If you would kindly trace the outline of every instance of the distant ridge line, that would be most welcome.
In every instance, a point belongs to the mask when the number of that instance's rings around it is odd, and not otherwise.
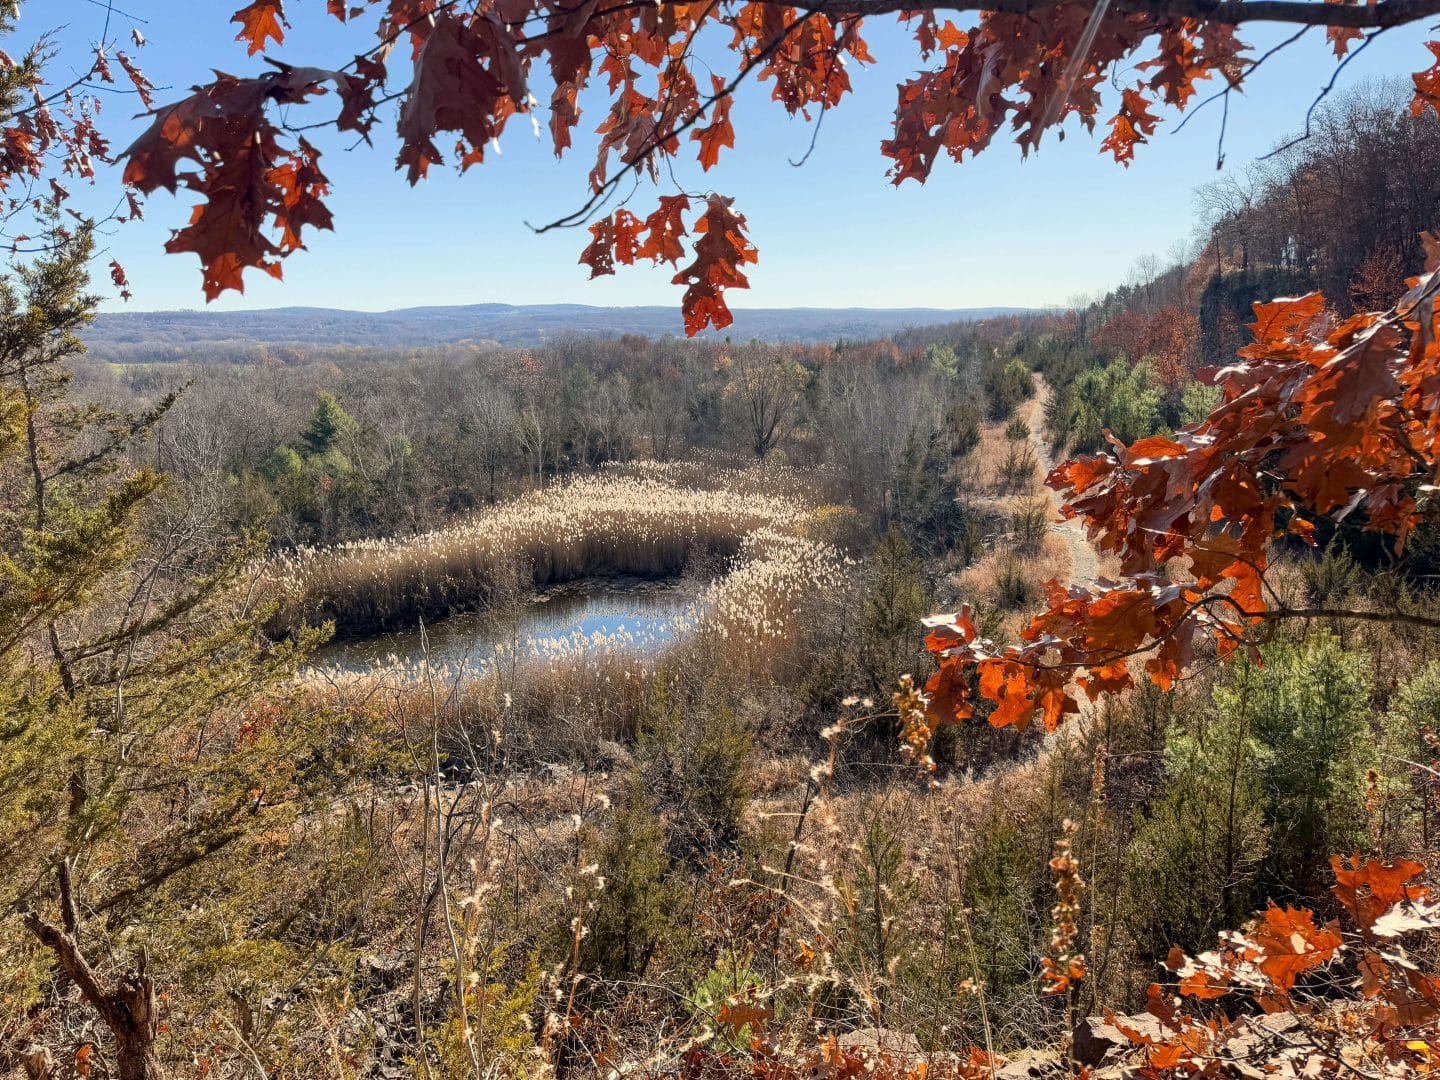
[[[98,359],[122,352],[131,361],[149,345],[166,359],[187,348],[225,345],[423,347],[472,342],[524,346],[572,336],[640,334],[649,337],[682,336],[679,306],[602,307],[580,304],[513,305],[487,303],[470,305],[413,307],[377,312],[301,306],[229,312],[187,310],[107,313],[100,315],[85,336]],[[707,331],[703,337],[807,342],[887,336],[908,329],[1025,313],[1035,309],[1000,306],[967,308],[737,308],[733,325],[724,332]]]

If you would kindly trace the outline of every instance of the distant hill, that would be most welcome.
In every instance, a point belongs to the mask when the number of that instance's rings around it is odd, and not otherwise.
[[[656,337],[681,333],[679,306],[607,308],[573,304],[537,305],[482,304],[462,306],[409,308],[377,313],[301,307],[232,312],[177,311],[101,314],[86,335],[93,355],[101,359],[145,360],[147,350],[154,350],[153,359],[182,359],[189,349],[200,355],[243,350],[245,346],[270,345],[356,346],[405,348],[470,342],[525,346],[569,336],[635,334]],[[735,310],[735,323],[720,336],[735,339],[791,340],[808,342],[879,337],[921,326],[975,320],[1026,310],[996,307],[959,309],[778,308]]]

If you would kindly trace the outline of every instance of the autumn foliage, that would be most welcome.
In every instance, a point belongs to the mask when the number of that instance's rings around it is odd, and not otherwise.
[[[1093,338],[1096,345],[1122,353],[1132,361],[1148,359],[1162,383],[1171,388],[1183,386],[1190,380],[1194,365],[1192,361],[1201,330],[1199,318],[1195,313],[1173,305],[1167,305],[1152,313],[1127,309],[1105,323]]]
[[[1331,1032],[1325,1040],[1299,1039],[1291,1051],[1272,1063],[1284,1075],[1326,1075],[1343,1071],[1337,1038],[1367,1036],[1374,1056],[1391,1064],[1430,1072],[1436,1051],[1423,1036],[1440,1018],[1440,981],[1405,944],[1418,941],[1440,929],[1440,910],[1420,880],[1425,868],[1412,860],[1385,861],[1358,856],[1331,859],[1336,881],[1332,891],[1348,918],[1322,924],[1311,909],[1271,905],[1242,930],[1224,933],[1216,950],[1191,958],[1174,949],[1168,960],[1181,1001],[1169,996],[1158,983],[1149,989],[1149,1011],[1163,1026],[1160,1034],[1119,1027],[1144,1050],[1151,1076],[1205,1073],[1211,1062],[1233,1056],[1223,1050],[1238,1044],[1242,1033],[1264,1030],[1264,1016],[1282,1014],[1302,1018],[1318,1015],[1347,970],[1359,972],[1357,986],[1365,1011],[1351,1020],[1351,1032]],[[1224,1014],[1189,1014],[1181,1006],[1183,998],[1199,1003],[1219,999],[1249,1008],[1229,1020]]]
[[[1046,609],[1027,626],[1018,645],[1001,651],[980,637],[970,611],[930,619],[928,646],[941,662],[928,687],[933,715],[941,724],[973,715],[975,694],[994,703],[990,724],[1024,728],[1037,718],[1050,730],[1079,709],[1078,692],[1091,699],[1134,685],[1138,671],[1166,690],[1202,656],[1227,657],[1250,644],[1252,630],[1263,623],[1318,614],[1288,607],[1267,585],[1272,543],[1287,536],[1313,544],[1317,517],[1362,519],[1366,529],[1389,535],[1399,550],[1426,510],[1440,462],[1440,358],[1434,299],[1440,287],[1435,258],[1393,309],[1334,320],[1319,293],[1255,305],[1252,342],[1232,366],[1199,372],[1200,379],[1221,389],[1222,400],[1206,419],[1169,437],[1155,436],[1062,464],[1047,479],[1064,498],[1064,515],[1083,521],[1095,547],[1118,558],[1122,580],[1070,586],[1049,583]],[[1421,618],[1400,611],[1387,617]]]
[[[665,164],[688,155],[707,173],[738,143],[731,115],[734,91],[748,78],[767,86],[778,107],[814,122],[854,90],[847,65],[874,62],[863,33],[867,19],[898,11],[926,68],[898,87],[893,134],[880,143],[893,183],[924,182],[943,156],[960,162],[1008,132],[1026,154],[1072,117],[1086,130],[1103,129],[1102,149],[1124,165],[1155,132],[1161,107],[1184,110],[1207,80],[1236,89],[1253,61],[1232,23],[1186,16],[1165,5],[1065,3],[982,12],[969,30],[922,7],[871,15],[871,5],[794,6],[757,0],[709,4],[571,5],[549,0],[512,0],[473,7],[448,0],[329,0],[325,10],[340,22],[374,19],[375,45],[343,66],[297,66],[271,59],[273,70],[245,77],[222,73],[178,101],[153,109],[151,126],[125,154],[125,181],[140,193],[187,188],[199,199],[188,222],[175,231],[166,249],[199,256],[207,299],[242,287],[247,268],[279,276],[283,260],[304,246],[305,230],[331,228],[318,151],[299,131],[328,125],[371,142],[382,109],[394,103],[395,164],[414,185],[443,163],[466,171],[491,153],[513,118],[548,109],[547,131],[557,157],[571,149],[581,118],[581,96],[601,89],[605,99],[585,202],[546,228],[587,225],[591,235],[580,259],[598,277],[641,259],[675,266],[687,333],[730,325],[726,291],[749,286],[743,268],[757,259],[741,213],[720,193],[686,191]],[[111,154],[84,108],[67,108],[64,124],[43,108],[23,114],[6,134],[5,174],[37,174],[39,156],[58,145],[83,177]],[[288,27],[284,0],[253,0],[232,16],[247,55],[267,54],[284,44]],[[609,209],[624,184],[675,181],[649,210]],[[1342,57],[1363,32],[1339,12],[1325,16],[1336,55]],[[1439,65],[1416,76],[1416,110],[1438,102]],[[116,58],[148,109],[155,89],[123,53]],[[697,44],[712,38],[729,52],[725,64],[698,56]],[[117,81],[102,48],[93,74],[101,82]],[[1120,91],[1112,104],[1103,89],[1112,81]]]

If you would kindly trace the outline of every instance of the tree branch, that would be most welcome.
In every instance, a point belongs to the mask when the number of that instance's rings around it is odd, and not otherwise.
[[[1321,26],[1360,29],[1380,29],[1399,26],[1440,15],[1440,0],[1382,0],[1370,5],[1335,4],[1305,0],[1111,0],[1109,7],[1115,11],[1152,15],[1158,18],[1188,18],[1237,25],[1252,22],[1272,22],[1303,26]],[[822,0],[798,6],[798,10],[838,18],[843,16],[860,17],[920,10],[979,10],[981,6],[918,2],[914,0]],[[1060,6],[1053,0],[985,0],[983,11],[1010,14],[1041,13]]]
[[[112,1030],[122,1021],[115,1014],[113,997],[100,983],[98,978],[81,952],[74,936],[48,923],[32,912],[24,916],[24,924],[39,941],[53,952],[67,974],[80,990],[86,1001],[101,1014],[102,1018]]]

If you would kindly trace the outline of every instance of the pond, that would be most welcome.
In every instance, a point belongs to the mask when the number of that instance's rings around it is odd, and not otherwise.
[[[423,638],[419,627],[381,635],[333,641],[322,648],[316,656],[317,665],[356,670],[387,662],[422,663],[427,651],[432,667],[483,669],[493,661],[497,652],[515,647],[521,654],[579,647],[592,643],[651,651],[673,639],[694,616],[700,590],[694,583],[675,580],[657,581],[631,578],[607,578],[572,582],[538,591],[527,604],[507,612],[483,611],[458,614],[427,624]]]

